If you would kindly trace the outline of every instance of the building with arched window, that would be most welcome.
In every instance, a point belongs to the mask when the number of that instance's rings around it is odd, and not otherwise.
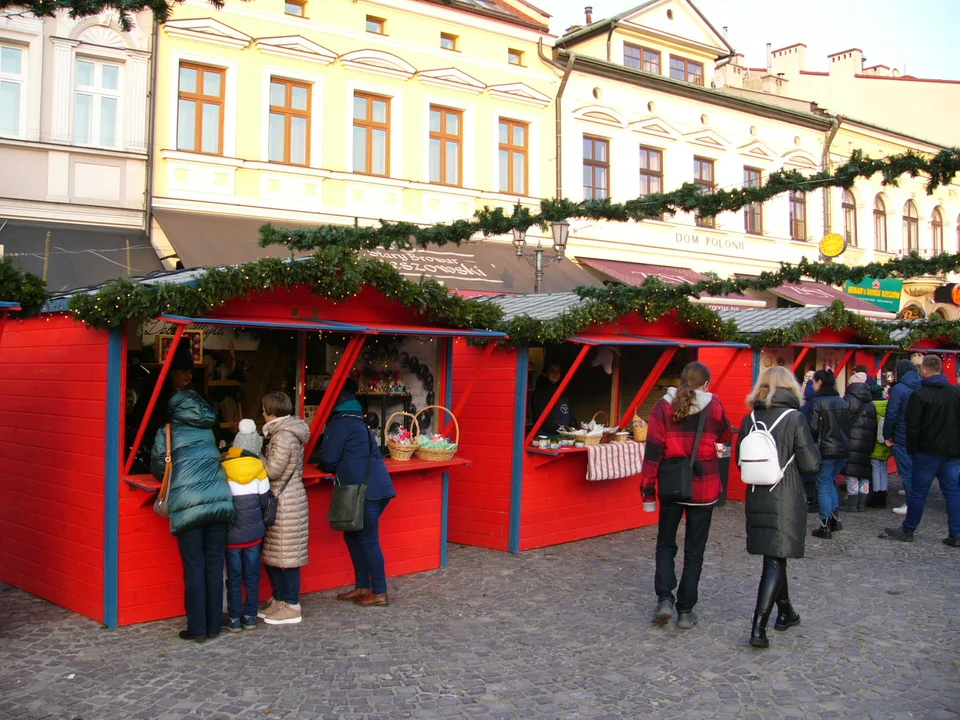
[[[919,224],[919,217],[916,205],[912,200],[907,200],[904,205],[902,218],[903,224],[903,249],[904,253],[914,252],[920,250]]]
[[[842,196],[842,201],[841,205],[843,217],[844,236],[848,246],[855,247],[858,245],[856,212],[857,212],[856,201],[853,194],[848,190],[844,190]]]
[[[932,244],[931,249],[934,255],[944,252],[944,236],[943,217],[942,210],[938,207],[933,209],[931,220],[931,238]]]
[[[888,248],[887,239],[887,229],[886,206],[880,193],[874,197],[873,223],[874,229],[875,250],[878,252],[886,252]]]

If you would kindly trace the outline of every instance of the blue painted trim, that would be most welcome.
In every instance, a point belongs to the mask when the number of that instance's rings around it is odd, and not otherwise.
[[[119,562],[119,517],[120,461],[120,414],[122,394],[121,382],[123,365],[123,329],[110,330],[108,345],[106,413],[107,411],[105,455],[104,516],[104,549],[103,608],[104,624],[110,629],[118,627]]]
[[[21,309],[21,306],[16,302],[4,301],[0,301],[0,309],[12,310],[16,311]]]
[[[369,332],[370,328],[327,320],[310,320],[306,319],[298,322],[285,322],[246,320],[232,320],[216,318],[177,316],[173,315],[161,315],[158,319],[171,321],[188,322],[195,325],[203,324],[208,325],[219,325],[235,327],[249,327],[264,328],[310,330],[346,331],[353,332]]]
[[[524,445],[529,348],[522,347],[517,350],[516,386],[512,456],[508,548],[510,553],[520,553],[520,538],[523,476],[525,453]]]
[[[441,527],[441,568],[447,568],[449,516],[449,472],[444,472],[442,476],[442,504]],[[447,408],[453,406],[453,368],[454,338],[448,338],[445,342],[445,384],[443,392],[444,404]]]
[[[761,350],[754,350],[753,353],[752,380],[752,384],[755,385],[760,373],[761,354]]]

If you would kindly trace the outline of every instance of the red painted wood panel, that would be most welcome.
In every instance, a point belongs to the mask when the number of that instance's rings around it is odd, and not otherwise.
[[[103,621],[104,485],[105,410],[107,374],[107,332],[91,330],[67,316],[55,315],[7,324],[0,347],[0,462],[5,470],[0,475],[0,493],[5,498],[0,508],[0,540],[5,550],[0,556],[0,580],[96,620]]]
[[[450,475],[448,538],[450,542],[501,550],[508,549],[511,476],[516,386],[516,350],[498,347],[487,361],[483,361],[483,350],[459,339],[454,343],[453,402],[455,406],[470,380],[477,373],[481,374],[459,418],[461,432],[459,456],[473,460],[473,465]]]
[[[182,570],[175,538],[169,533],[168,522],[153,513],[151,504],[141,506],[149,498],[144,492],[125,486],[121,488],[120,513],[120,588],[119,625],[125,625],[184,615]],[[381,538],[388,577],[434,569],[440,566],[440,535],[442,494],[441,473],[433,471],[395,476],[394,480],[398,495],[390,504],[381,521]],[[328,484],[309,487],[307,491],[310,507],[310,563],[302,570],[302,593],[308,593],[354,584],[354,573],[342,534],[331,530],[326,519],[331,490]],[[264,574],[261,583],[261,598],[270,596],[269,582]]]

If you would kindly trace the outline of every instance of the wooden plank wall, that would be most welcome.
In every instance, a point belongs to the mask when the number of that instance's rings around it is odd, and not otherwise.
[[[0,347],[0,490],[4,501],[0,505],[0,580],[95,620],[104,621],[104,486],[108,333],[87,328],[66,315],[50,315],[25,321],[8,320]]]
[[[459,418],[461,433],[459,456],[474,461],[471,466],[451,473],[449,497],[449,520],[448,537],[450,542],[501,550],[508,550],[509,521],[517,363],[517,351],[499,347],[481,368],[482,350],[459,339],[454,345],[453,399],[455,406],[470,379],[477,373],[482,373]]]

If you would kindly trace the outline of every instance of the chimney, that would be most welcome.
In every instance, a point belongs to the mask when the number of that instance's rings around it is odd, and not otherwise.
[[[592,24],[593,20],[592,21],[593,7],[591,6],[585,6],[585,16],[586,24],[588,25]]]
[[[768,73],[772,67],[772,57],[771,59],[772,44],[768,42],[766,45],[766,66]]]
[[[728,40],[728,26],[723,26],[722,28],[724,40]]]

